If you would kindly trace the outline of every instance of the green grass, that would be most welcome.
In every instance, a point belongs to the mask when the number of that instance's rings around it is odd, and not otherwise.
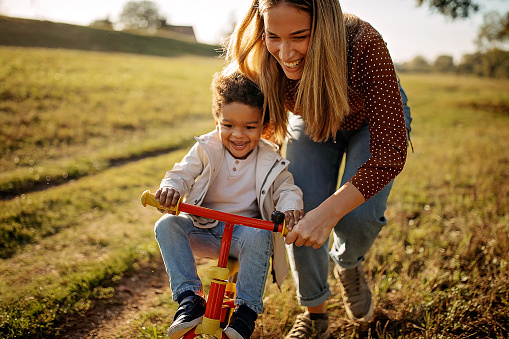
[[[206,132],[213,127],[210,109],[211,103],[209,86],[213,72],[220,69],[220,59],[198,57],[168,58],[121,54],[0,47],[1,74],[7,74],[0,84],[0,124],[2,128],[0,134],[0,187],[3,198],[22,194],[18,199],[4,202],[0,218],[0,257],[6,258],[12,255],[25,244],[55,233],[73,218],[75,206],[65,203],[58,211],[48,212],[43,206],[58,204],[51,198],[42,202],[23,194],[97,173],[131,160],[190,146],[195,141],[189,136]],[[85,192],[90,199],[83,199],[85,208],[104,208],[94,201],[95,192]],[[33,203],[26,204],[27,199]]]
[[[159,214],[140,205],[138,196],[146,189],[155,190],[166,170],[183,157],[194,136],[214,127],[210,111],[210,83],[213,73],[221,68],[221,59],[196,57],[172,58],[42,49],[0,48],[1,71],[0,94],[1,188],[10,194],[23,193],[15,198],[0,201],[1,254],[0,267],[0,336],[8,338],[36,336],[47,337],[58,335],[64,319],[85,313],[97,299],[107,300],[122,277],[147,262],[161,259],[153,234],[153,225]],[[509,200],[509,113],[509,81],[447,76],[403,74],[402,82],[409,96],[414,120],[412,137],[415,153],[409,153],[407,164],[394,185],[387,211],[389,222],[368,254],[365,267],[376,301],[376,319],[367,326],[355,326],[347,323],[337,284],[331,279],[332,296],[328,304],[335,337],[408,338],[463,338],[472,337],[503,338],[509,336],[509,269]],[[267,284],[265,310],[260,317],[253,338],[278,338],[288,331],[301,308],[297,305],[292,281],[285,281],[281,292],[272,284]],[[119,337],[162,338],[175,307],[166,288],[147,312],[140,312],[137,319],[119,329]],[[39,182],[49,183],[46,190],[34,191]]]
[[[16,256],[0,262],[0,269],[3,273],[0,283],[1,307],[0,330],[15,329],[24,335],[36,333],[55,333],[59,321],[63,316],[84,311],[90,306],[90,300],[101,286],[113,283],[137,263],[153,258],[159,251],[153,240],[153,224],[158,214],[142,207],[139,198],[145,188],[157,188],[158,179],[171,164],[181,159],[186,151],[177,151],[176,153],[143,160],[120,167],[107,170],[102,173],[82,179],[73,184],[56,187],[43,192],[30,194],[30,200],[15,199],[14,203],[30,209],[37,205],[46,212],[37,215],[54,227],[52,237],[38,238],[36,243],[27,245]],[[25,225],[31,225],[29,220]]]
[[[197,55],[209,57],[218,56],[219,46],[198,43],[180,38],[180,35],[167,33],[163,36],[153,36],[133,34],[124,32],[107,30],[75,25],[45,21],[23,19],[0,16],[0,45],[9,46],[35,47],[69,49],[92,51],[130,53],[171,57],[190,55]]]
[[[120,161],[178,148],[190,141],[181,127],[191,120],[198,130],[203,131],[210,121],[210,90],[211,72],[220,69],[221,59],[199,57],[168,58],[120,54],[110,54],[62,50],[12,48],[0,47],[0,74],[4,74],[0,83],[0,123],[2,127],[0,135],[0,188],[4,195],[23,193],[35,185],[60,183],[96,172]]]
[[[376,305],[375,318],[369,325],[361,326],[348,323],[340,295],[340,288],[332,277],[330,281],[333,294],[329,302],[329,311],[334,337],[345,338],[505,338],[509,336],[509,289],[508,285],[509,237],[509,166],[509,95],[505,89],[509,87],[509,82],[465,77],[405,74],[401,80],[409,96],[414,120],[412,137],[415,153],[409,153],[406,166],[394,185],[386,213],[389,223],[381,233],[368,255],[364,266],[374,293]],[[302,311],[296,302],[295,289],[291,281],[285,281],[281,293],[273,284],[267,284],[265,310],[258,321],[253,338],[280,338],[289,331],[297,314]],[[150,314],[141,314],[138,321],[125,331],[141,338],[163,338],[167,320],[173,311],[163,301],[153,307]]]
[[[390,318],[380,322],[389,324],[386,333],[398,338],[407,333],[412,336],[437,337],[506,337],[509,330],[509,290],[507,286],[509,250],[509,185],[509,141],[507,137],[509,130],[509,106],[508,81],[491,81],[474,78],[434,76],[406,76],[403,83],[408,89],[415,120],[412,138],[416,152],[410,154],[404,171],[398,178],[391,194],[388,217],[392,221],[375,245],[367,261],[372,279],[378,289],[379,304]]]

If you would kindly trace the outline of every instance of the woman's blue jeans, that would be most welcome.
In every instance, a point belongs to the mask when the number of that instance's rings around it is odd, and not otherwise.
[[[194,255],[205,258],[218,259],[225,223],[220,221],[215,227],[206,229],[195,227],[190,217],[183,212],[178,216],[167,214],[160,218],[155,225],[155,233],[169,278],[174,302],[182,292],[189,290],[200,293],[204,290],[201,281],[197,273]],[[272,235],[270,231],[235,225],[229,255],[239,260],[239,270],[237,281],[235,305],[246,305],[258,313],[262,313],[263,305],[262,301],[272,249]]]
[[[328,241],[318,249],[304,246],[299,247],[292,244],[287,247],[290,265],[297,292],[297,296],[300,304],[309,307],[317,306],[326,301],[331,294],[328,282],[329,255],[338,266],[349,269],[360,265],[382,228],[387,222],[385,216],[386,204],[393,182],[391,182],[377,194],[343,217],[333,229],[334,242],[330,251]],[[343,155],[346,154],[344,174],[340,179],[340,185],[345,184],[370,157],[369,144],[370,136],[367,124],[358,130],[350,131],[341,130],[337,133],[336,141],[314,142],[305,133],[305,126],[301,117],[291,114],[289,120],[289,136],[287,144],[286,158],[290,161],[289,171],[293,174],[295,182],[303,191],[304,207],[306,212],[315,208],[336,191]],[[407,99],[403,90],[401,89],[408,132],[410,128],[410,110],[406,104]]]

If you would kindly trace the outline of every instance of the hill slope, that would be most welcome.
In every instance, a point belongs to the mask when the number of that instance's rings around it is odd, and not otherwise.
[[[190,54],[204,56],[219,56],[219,46],[210,45],[156,36],[145,36],[116,31],[112,31],[82,26],[44,21],[32,20],[0,16],[0,45],[12,46],[58,48],[110,52],[134,53],[161,56],[177,56]]]

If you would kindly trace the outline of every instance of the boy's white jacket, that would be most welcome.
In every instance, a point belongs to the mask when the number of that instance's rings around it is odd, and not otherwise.
[[[171,187],[177,190],[188,204],[201,205],[204,197],[220,169],[226,151],[219,137],[217,130],[215,130],[196,138],[197,142],[180,163],[176,163],[171,171],[167,172],[161,183],[161,187]],[[294,183],[293,177],[288,170],[289,161],[283,158],[278,154],[276,145],[263,139],[259,140],[256,166],[256,176],[255,185],[257,192],[257,200],[262,219],[269,220],[271,213],[275,210],[283,212],[290,210],[299,210],[303,208],[302,191]],[[284,240],[279,233],[273,233],[273,246],[274,250],[273,267],[276,281],[279,287],[288,274]]]

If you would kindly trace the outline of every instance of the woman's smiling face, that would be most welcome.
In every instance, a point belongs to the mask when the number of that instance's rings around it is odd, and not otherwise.
[[[273,7],[267,9],[263,14],[264,25],[265,29],[264,36],[267,49],[277,60],[284,72],[289,79],[298,80],[302,77],[302,73],[310,40],[311,28],[311,16],[306,12],[298,9],[283,2]]]

